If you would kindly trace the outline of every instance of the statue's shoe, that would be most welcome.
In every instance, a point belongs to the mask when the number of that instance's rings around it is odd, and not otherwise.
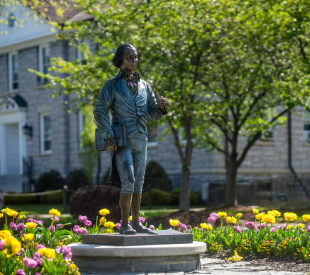
[[[132,222],[131,224],[133,229],[138,233],[156,234],[157,234],[157,233],[143,226],[141,222]]]
[[[125,224],[121,226],[119,230],[119,234],[121,234],[132,235],[137,234],[136,230],[133,229],[129,224],[130,223],[125,223]]]

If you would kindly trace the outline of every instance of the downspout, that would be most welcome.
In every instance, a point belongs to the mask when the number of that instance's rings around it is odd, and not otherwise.
[[[295,179],[300,185],[307,196],[310,197],[310,195],[309,193],[303,184],[301,179],[298,176],[292,164],[292,141],[291,124],[291,113],[289,110],[288,112],[287,126],[288,128],[288,166],[294,177],[294,181]]]

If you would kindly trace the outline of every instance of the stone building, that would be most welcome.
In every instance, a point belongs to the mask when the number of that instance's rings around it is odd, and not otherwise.
[[[9,25],[0,25],[0,31],[7,31],[6,35],[0,33],[0,94],[3,101],[9,95],[6,106],[0,113],[0,190],[22,192],[22,182],[27,179],[27,173],[31,165],[33,178],[37,178],[43,172],[55,169],[65,176],[72,170],[80,168],[79,157],[79,136],[83,127],[81,112],[75,111],[70,113],[66,111],[69,98],[62,96],[51,98],[52,91],[43,88],[44,82],[34,74],[28,72],[29,68],[43,72],[47,72],[51,57],[60,57],[70,61],[79,57],[79,52],[65,41],[56,40],[57,30],[42,18],[43,23],[34,20],[34,12],[23,6],[13,11],[18,18],[24,18],[26,13],[30,13],[29,17],[22,28],[9,21]],[[249,153],[239,171],[238,180],[249,180],[255,178],[266,178],[292,175],[288,163],[288,134],[287,127],[277,127],[270,132],[269,137],[256,143]],[[292,164],[298,175],[310,173],[310,116],[300,108],[292,112]],[[225,159],[221,153],[195,149],[193,155],[191,170],[191,189],[195,191],[201,191],[201,187],[204,183],[225,179]],[[172,180],[174,188],[180,186],[181,172],[181,164],[171,135],[167,135],[164,140],[154,140],[156,134],[159,138],[165,126],[160,126],[152,132],[148,147],[148,160],[156,160],[164,167]],[[109,168],[110,157],[108,152],[101,152],[101,175]],[[72,18],[84,19],[84,15],[75,10],[71,10],[67,15]],[[57,16],[51,9],[48,14],[57,22]]]

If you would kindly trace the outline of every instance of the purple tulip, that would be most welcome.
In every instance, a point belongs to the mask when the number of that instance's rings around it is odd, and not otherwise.
[[[256,229],[256,225],[252,222],[247,222],[246,224],[245,222],[245,227],[246,227],[251,230],[255,230]]]
[[[121,226],[120,222],[119,224],[118,222],[115,226],[117,230],[119,230]]]
[[[48,231],[54,231],[55,230],[55,226],[52,225],[46,229],[50,230]]]
[[[154,225],[150,225],[149,228],[150,230],[154,231],[155,230],[155,226]]]
[[[139,221],[143,223],[146,221],[146,218],[142,217],[139,217]]]
[[[41,275],[41,273],[37,272],[36,271],[35,275]]]
[[[210,217],[213,216],[211,217],[216,217],[217,220],[219,217],[217,213],[212,213],[208,216]]]
[[[40,226],[43,226],[44,222],[40,220],[35,222]]]
[[[86,220],[84,223],[84,226],[88,227],[92,226],[92,222],[90,220]]]
[[[40,248],[47,248],[45,246],[41,244],[37,244],[37,247],[36,247],[38,251]]]
[[[15,223],[11,222],[10,222],[9,226],[12,230],[16,231],[17,229],[17,225]]]
[[[83,228],[81,228],[81,233],[79,234],[83,234],[81,235],[86,234],[87,234],[87,230]]]
[[[272,233],[278,230],[279,230],[280,226],[276,226],[276,227],[271,228],[271,231]]]
[[[310,224],[306,229],[309,233],[310,231]]]
[[[87,217],[86,216],[82,216],[80,214],[78,218],[81,223],[84,223],[87,219]]]
[[[33,259],[29,258],[24,258],[23,262],[27,268],[32,269],[33,269],[37,266],[37,262]]]
[[[18,269],[16,272],[16,275],[26,275],[26,274],[22,269]]]
[[[76,224],[73,228],[74,233],[79,234],[81,234],[81,228],[77,225]]]
[[[191,229],[192,228],[191,225],[187,225],[187,229]]]
[[[266,227],[266,224],[264,223],[259,224],[261,225],[257,225],[257,229],[262,229]]]
[[[238,233],[242,232],[241,231],[240,227],[239,226],[235,226],[233,227],[235,232]]]
[[[62,253],[63,255],[63,259],[66,260],[71,261],[72,254],[71,250],[72,249],[66,246],[61,246],[63,247],[57,247],[56,250],[57,253]]]
[[[56,228],[60,227],[61,230],[63,227],[63,225],[62,224],[58,224],[57,223]]]
[[[22,231],[24,229],[25,225],[23,223],[19,223],[17,226],[17,230],[20,231]]]
[[[59,217],[55,216],[56,217],[52,217],[51,220],[52,221],[60,222],[58,221],[60,221]]]
[[[1,241],[0,239],[0,251],[4,250],[4,241]]]
[[[208,221],[209,222],[213,224],[215,224],[216,220],[217,220],[216,216],[209,216]]]
[[[30,219],[27,220],[27,222],[31,222],[36,223],[36,220],[30,218]]]
[[[177,227],[181,227],[182,225],[182,223],[180,221],[177,226]]]

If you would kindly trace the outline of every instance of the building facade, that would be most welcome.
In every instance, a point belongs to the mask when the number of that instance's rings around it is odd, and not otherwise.
[[[13,24],[1,25],[0,30],[8,33],[0,35],[0,102],[10,96],[0,114],[0,190],[22,192],[22,182],[26,180],[30,165],[32,169],[32,177],[36,178],[42,173],[53,169],[57,170],[65,177],[70,171],[80,168],[79,157],[79,136],[83,127],[83,120],[80,111],[67,112],[71,96],[60,96],[52,98],[53,91],[43,88],[44,80],[29,72],[28,68],[44,72],[48,72],[51,57],[61,57],[65,60],[71,61],[80,57],[80,53],[74,48],[69,46],[68,42],[57,40],[57,30],[46,21],[39,23],[34,19],[34,12],[26,7],[21,7],[15,11],[20,19],[27,13],[31,14],[22,28]],[[247,180],[255,178],[266,178],[283,176],[292,174],[288,164],[288,131],[286,126],[280,127],[270,130],[269,137],[256,143],[249,152],[239,171],[238,179]],[[173,187],[179,187],[181,182],[181,163],[172,136],[168,135],[161,139],[164,126],[159,126],[150,136],[148,148],[148,161],[155,160],[162,165],[172,180]],[[310,116],[299,107],[292,111],[292,164],[298,175],[310,173]],[[195,191],[201,191],[201,187],[204,183],[225,179],[225,158],[221,153],[194,149],[191,167],[191,189]],[[110,167],[110,153],[101,151],[101,175]],[[90,45],[94,51],[96,45]],[[240,147],[244,143],[240,140]],[[78,15],[75,11],[72,16]]]

